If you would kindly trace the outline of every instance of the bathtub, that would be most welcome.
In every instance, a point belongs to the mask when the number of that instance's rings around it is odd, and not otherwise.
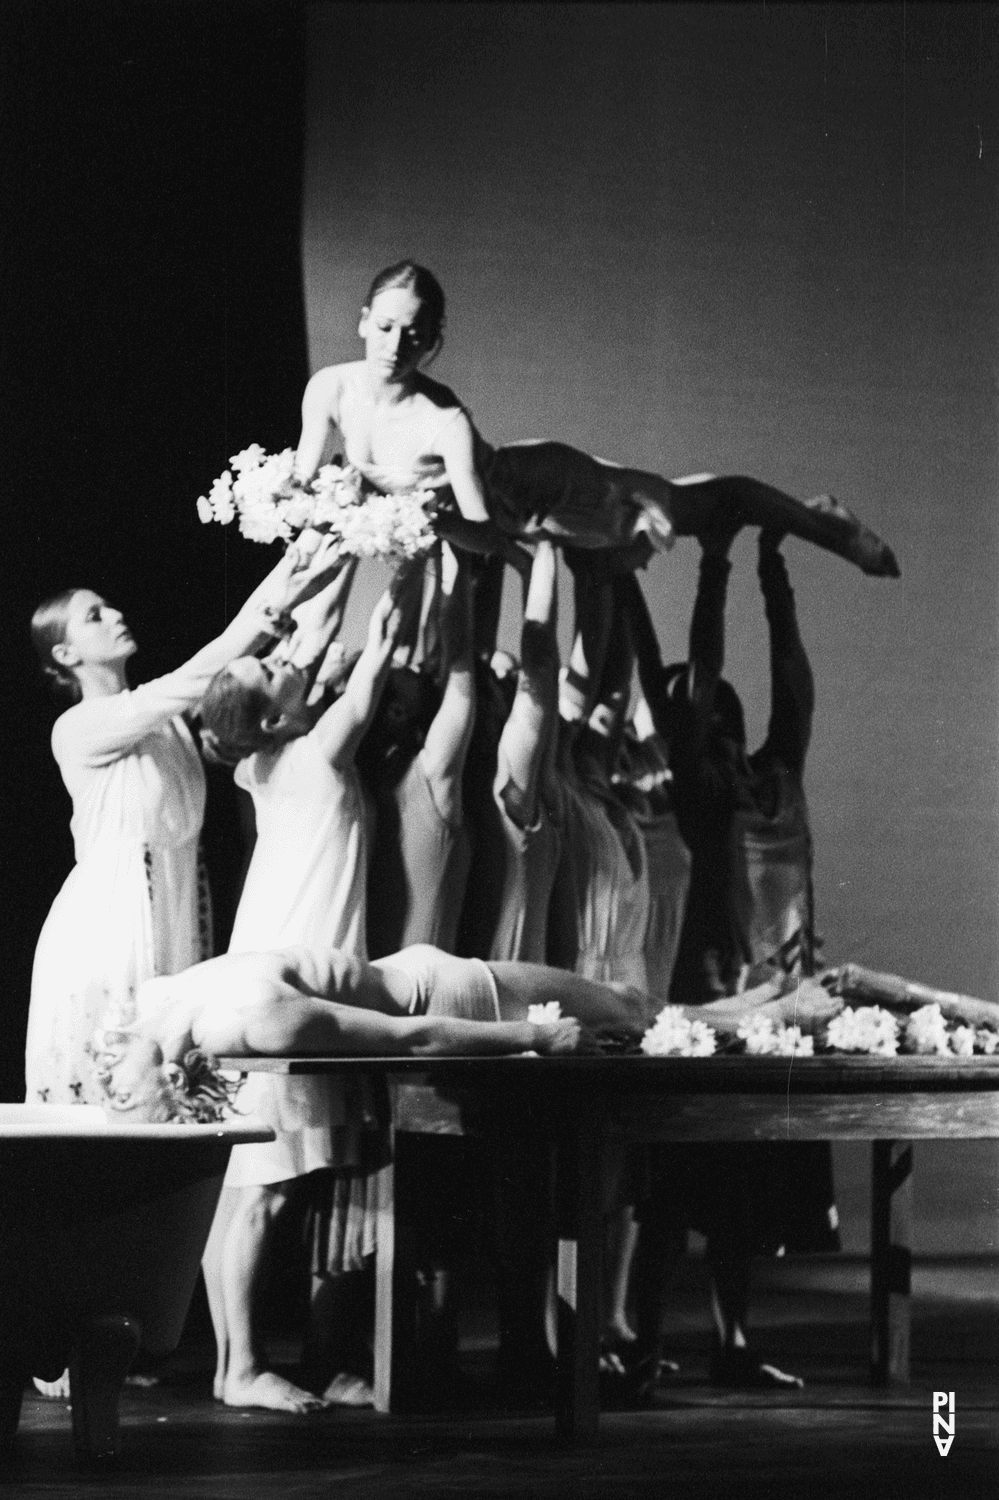
[[[10,1444],[17,1426],[25,1380],[32,1375],[54,1380],[68,1364],[71,1372],[73,1429],[77,1458],[101,1463],[115,1458],[119,1447],[118,1398],[129,1365],[139,1351],[152,1356],[169,1354],[179,1341],[232,1145],[273,1138],[270,1129],[243,1122],[204,1126],[118,1124],[97,1107],[0,1105],[0,1443]]]

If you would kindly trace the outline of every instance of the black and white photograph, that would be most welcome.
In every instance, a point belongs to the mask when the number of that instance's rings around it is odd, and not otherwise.
[[[4,810],[5,1043],[0,1059],[0,1488],[22,1500],[76,1497],[397,1500],[427,1496],[983,1500],[999,1486],[999,8],[980,0],[615,3],[605,0],[0,0],[8,779]]]

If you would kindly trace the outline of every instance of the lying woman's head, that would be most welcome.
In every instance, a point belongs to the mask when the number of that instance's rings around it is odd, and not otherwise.
[[[201,705],[202,743],[208,757],[217,763],[231,765],[260,750],[276,749],[287,740],[306,732],[308,725],[305,709],[307,685],[303,674],[295,666],[242,656],[217,673],[208,686]]]
[[[397,299],[383,298],[381,309],[376,304],[383,293],[398,292],[410,293],[413,303],[412,313],[403,320],[411,330],[414,354],[417,364],[436,355],[442,346],[445,321],[445,299],[442,287],[431,271],[409,259],[395,263],[379,272],[372,281],[363,305],[360,330],[361,336],[367,338],[369,333],[369,320],[373,317],[377,320],[380,311],[396,314],[402,310],[396,307]]]
[[[120,612],[92,590],[74,587],[64,590],[42,602],[34,612],[31,622],[32,641],[45,675],[57,697],[72,704],[82,696],[77,667],[123,663],[136,652],[136,644]]]
[[[212,1124],[232,1116],[232,1098],[238,1084],[222,1078],[212,1061],[197,1049],[190,1049],[179,1062],[165,1062],[160,1046],[140,1029],[109,1029],[98,1034],[91,1049],[97,1079],[104,1096],[104,1107],[121,1123],[145,1123]]]

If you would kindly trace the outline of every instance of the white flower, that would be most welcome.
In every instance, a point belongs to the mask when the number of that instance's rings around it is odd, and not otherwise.
[[[847,1007],[829,1023],[827,1034],[827,1045],[835,1050],[889,1056],[896,1056],[898,1049],[898,1038],[895,1018],[887,1011],[878,1006],[853,1008]]]
[[[993,1055],[999,1048],[999,1032],[983,1027],[977,1030],[975,1034],[975,1046],[977,1051],[985,1055]]]
[[[958,1056],[972,1056],[975,1051],[976,1035],[974,1028],[958,1024],[950,1033],[949,1037],[951,1050]]]
[[[199,518],[203,523],[207,523],[212,522],[215,518],[214,510],[206,497],[202,496],[197,499],[196,505]]]
[[[247,470],[260,466],[267,458],[265,450],[258,444],[252,444],[244,450],[230,458],[230,464],[233,470],[240,474]]]
[[[675,1055],[692,1057],[711,1056],[716,1051],[716,1040],[714,1031],[702,1021],[688,1021],[681,1007],[667,1006],[659,1012],[654,1023],[644,1034],[641,1044],[642,1051],[651,1056]]]
[[[921,1054],[948,1055],[950,1049],[945,1020],[938,1003],[921,1007],[910,1015],[905,1026],[903,1048],[905,1052]]]
[[[542,1004],[532,1004],[528,1006],[527,1017],[529,1023],[537,1025],[554,1023],[563,1018],[559,1001],[550,1001]]]
[[[812,1036],[804,1036],[798,1026],[776,1025],[770,1015],[751,1015],[739,1025],[736,1035],[744,1041],[747,1055],[812,1056],[815,1049]]]

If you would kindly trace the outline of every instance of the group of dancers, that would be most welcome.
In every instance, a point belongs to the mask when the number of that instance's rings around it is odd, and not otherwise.
[[[738,996],[775,970],[806,975],[815,965],[811,843],[802,781],[814,694],[780,542],[793,533],[886,577],[898,572],[891,550],[828,496],[805,505],[753,479],[700,476],[673,482],[547,441],[490,448],[456,395],[425,372],[444,337],[444,292],[426,269],[405,261],[376,276],[360,314],[363,359],[318,371],[306,388],[296,473],[305,484],[321,463],[331,429],[373,493],[436,489],[439,545],[425,561],[401,566],[372,612],[363,649],[351,656],[337,640],[356,567],[328,541],[289,549],[220,635],[174,672],[130,690],[126,670],[137,646],[120,613],[89,588],[69,588],[37,609],[32,632],[44,671],[69,705],[53,726],[52,748],[72,801],[76,862],[37,941],[25,1071],[30,1103],[95,1103],[145,1119],[209,1119],[226,1106],[266,1119],[275,1140],[234,1149],[203,1265],[218,1353],[214,1395],[228,1404],[299,1412],[371,1400],[364,1352],[386,1126],[384,1104],[373,1085],[259,1073],[225,1080],[212,1056],[281,1053],[413,1054],[574,1050],[638,1038],[665,1002],[729,1015]],[[604,1374],[630,1392],[650,1389],[660,1369],[668,1272],[692,1225],[706,1233],[717,1331],[711,1378],[728,1385],[793,1381],[747,1345],[748,1263],[759,1249],[835,1244],[828,1147],[678,1149],[621,1161],[604,1183],[608,1228]],[[551,1365],[545,1326],[549,1216],[537,1173],[516,1171],[528,1145],[514,1122],[494,1134],[502,1362],[513,1388]],[[254,1315],[274,1222],[308,1179],[314,1303],[299,1384],[269,1369]],[[771,714],[764,745],[749,755],[741,701],[722,676],[729,547],[743,526],[759,526],[759,578],[770,636]],[[211,905],[197,846],[206,798],[201,754],[228,765],[254,805],[256,834],[227,955],[212,958]],[[701,544],[699,583],[685,658],[665,665],[636,572],[681,535]],[[519,573],[523,602],[519,661],[495,649],[505,566]],[[559,670],[557,547],[572,571],[575,619],[571,659]],[[561,1013],[533,1020],[528,1007],[552,1001]]]

